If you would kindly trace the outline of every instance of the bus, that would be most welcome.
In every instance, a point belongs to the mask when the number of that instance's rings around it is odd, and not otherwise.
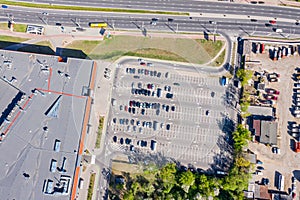
[[[89,22],[88,26],[89,24],[89,27],[94,28],[106,28],[107,27],[107,23],[105,22]]]

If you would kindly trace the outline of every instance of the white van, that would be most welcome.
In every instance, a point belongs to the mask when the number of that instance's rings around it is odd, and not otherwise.
[[[157,142],[155,140],[151,140],[151,144],[150,147],[152,151],[156,151]]]

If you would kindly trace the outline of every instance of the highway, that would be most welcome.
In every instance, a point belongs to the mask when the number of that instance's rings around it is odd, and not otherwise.
[[[258,16],[262,16],[270,18],[277,18],[294,19],[299,18],[300,14],[300,9],[295,8],[283,7],[268,6],[264,5],[242,4],[227,2],[188,0],[183,1],[181,0],[137,0],[133,1],[121,0],[114,1],[100,0],[89,0],[85,1],[71,0],[55,0],[55,4],[53,0],[18,0],[16,1],[31,2],[40,3],[81,6],[96,7],[122,8],[131,9],[154,10],[167,11],[185,12],[196,13],[209,13],[230,14],[243,15]]]
[[[7,21],[9,16],[13,16],[15,22],[18,23],[54,25],[59,22],[64,26],[72,26],[76,27],[75,22],[79,24],[82,28],[88,27],[88,22],[95,21],[104,21],[108,23],[111,29],[121,30],[122,29],[140,30],[145,34],[149,34],[149,31],[185,32],[193,32],[197,33],[205,31],[209,33],[225,32],[231,36],[256,35],[278,37],[289,37],[291,38],[300,36],[300,27],[294,23],[290,22],[280,22],[279,20],[275,26],[267,26],[268,20],[259,20],[253,23],[250,19],[212,18],[194,17],[191,19],[186,16],[170,16],[173,20],[172,22],[168,22],[169,15],[161,15],[159,16],[151,14],[136,14],[114,13],[97,12],[77,11],[72,11],[58,10],[48,11],[48,15],[43,15],[40,9],[15,7],[11,6],[7,9],[2,9],[0,12],[0,21]],[[155,17],[159,19],[156,25],[150,25],[151,18]],[[274,28],[279,28],[283,30],[283,33],[275,33]],[[213,21],[217,23],[213,24],[208,21]]]

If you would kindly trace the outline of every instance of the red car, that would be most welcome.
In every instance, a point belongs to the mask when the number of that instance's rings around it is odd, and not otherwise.
[[[270,95],[266,95],[265,99],[266,98],[268,100],[277,100],[279,98],[276,96]]]
[[[130,107],[134,106],[133,105],[133,101],[130,101],[129,104]]]
[[[270,88],[265,91],[269,94],[273,94],[278,95],[280,94],[280,91]]]
[[[276,24],[276,20],[270,20],[269,23],[272,24]]]

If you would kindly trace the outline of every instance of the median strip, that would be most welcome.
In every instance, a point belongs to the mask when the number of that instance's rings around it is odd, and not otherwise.
[[[1,5],[2,4],[14,6],[18,6],[36,8],[54,9],[59,10],[73,10],[88,11],[92,11],[111,12],[115,12],[134,13],[138,13],[157,14],[178,15],[184,15],[188,16],[189,14],[190,13],[178,12],[159,11],[149,10],[141,10],[131,9],[111,8],[92,7],[80,6],[71,6],[63,5],[47,4],[37,3],[19,2],[3,0],[0,0]]]

